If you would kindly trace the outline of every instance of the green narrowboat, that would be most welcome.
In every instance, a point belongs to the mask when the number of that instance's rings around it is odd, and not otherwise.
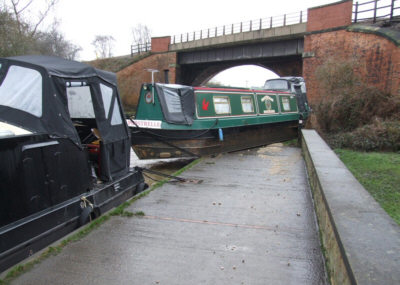
[[[224,88],[192,87],[174,84],[143,84],[141,89],[135,118],[128,119],[128,125],[131,131],[131,140],[133,149],[140,159],[174,158],[181,157],[195,157],[234,151],[290,140],[298,137],[298,129],[303,125],[308,116],[309,110],[306,99],[306,94],[302,92],[300,84],[293,83],[293,90],[255,90],[235,88]]]

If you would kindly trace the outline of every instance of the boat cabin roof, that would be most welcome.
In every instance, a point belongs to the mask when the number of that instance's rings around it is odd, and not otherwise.
[[[129,136],[117,88],[117,80],[115,74],[97,69],[83,63],[52,56],[40,56],[33,55],[4,58],[0,58],[0,121],[26,130],[34,134],[46,134],[52,137],[67,138],[71,140],[78,146],[82,146],[80,138],[75,128],[76,120],[91,121],[100,132],[104,142],[111,142]]]

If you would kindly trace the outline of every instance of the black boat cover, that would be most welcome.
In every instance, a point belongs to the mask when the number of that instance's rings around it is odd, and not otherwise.
[[[129,169],[130,151],[130,143],[129,134],[118,93],[116,76],[112,73],[99,70],[83,63],[50,56],[39,56],[33,55],[4,58],[0,58],[0,121],[20,127],[37,135],[44,134],[54,139],[61,138],[67,138],[80,148],[84,147],[71,118],[77,118],[92,119],[95,123],[101,137],[101,159],[102,163],[101,174],[103,180],[113,180],[113,178],[127,173]],[[76,110],[71,110],[71,107],[76,107]]]
[[[177,124],[192,125],[193,121],[194,121],[195,107],[194,91],[193,87],[175,84],[164,84],[156,83],[155,86],[161,105],[161,108],[165,119],[168,123]]]

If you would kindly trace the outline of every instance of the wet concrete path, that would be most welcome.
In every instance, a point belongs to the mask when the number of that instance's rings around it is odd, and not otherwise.
[[[130,206],[127,210],[133,212],[144,211],[145,217],[114,217],[80,241],[70,244],[57,256],[50,257],[16,280],[12,284],[294,284],[325,284],[325,271],[306,172],[300,149],[277,144],[272,146],[204,159],[181,176],[203,180],[201,184],[166,184]]]

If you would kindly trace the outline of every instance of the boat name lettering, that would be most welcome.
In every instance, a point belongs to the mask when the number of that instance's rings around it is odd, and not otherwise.
[[[127,120],[128,127],[129,126],[135,127],[137,126],[136,125],[138,126],[142,128],[148,128],[157,129],[161,129],[161,121],[157,120],[133,120],[134,122],[134,123],[131,120]],[[136,124],[137,125],[134,124],[135,122]]]

